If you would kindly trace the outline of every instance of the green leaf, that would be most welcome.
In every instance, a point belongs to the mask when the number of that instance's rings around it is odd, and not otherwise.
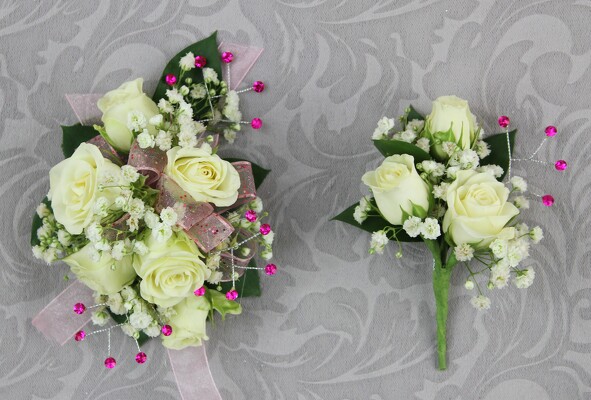
[[[125,315],[118,315],[111,312],[109,308],[107,308],[108,313],[109,313],[112,318],[117,324],[121,324],[127,322],[127,316]],[[149,340],[151,339],[150,337],[146,335],[143,331],[140,331],[139,336],[137,340],[138,344],[140,347]]]
[[[428,214],[427,210],[426,210],[421,206],[417,204],[416,204],[411,201],[412,209],[412,213],[413,215],[422,219],[426,218]]]
[[[243,276],[235,282],[235,288],[238,293],[239,297],[259,297],[261,294],[260,278],[259,277],[258,270],[252,269],[247,269]],[[225,293],[232,289],[232,282],[224,282],[219,285],[221,288],[221,292]],[[256,263],[253,258],[248,265],[250,267],[256,268]],[[215,290],[218,285],[214,285],[207,283],[206,284],[210,289]]]
[[[98,135],[97,131],[91,126],[84,126],[79,123],[71,126],[62,126],[63,137],[62,144],[62,150],[65,158],[70,157],[79,146],[80,144],[89,140],[93,138]]]
[[[165,81],[166,74],[173,74],[179,78],[181,74],[181,70],[179,64],[179,60],[189,52],[191,52],[196,56],[204,56],[207,61],[206,67],[214,69],[217,73],[219,78],[222,79],[222,71],[221,60],[218,49],[217,38],[217,31],[210,36],[185,48],[173,57],[166,66],[160,79],[152,99],[157,102],[165,96],[166,90],[170,88]],[[192,78],[194,84],[203,82],[203,74],[201,68],[194,68],[184,73],[183,78]]]
[[[400,230],[397,234],[398,240],[402,242],[415,242],[422,241],[420,237],[413,238],[409,237],[406,233],[400,226],[396,226],[391,224],[380,216],[370,216],[360,225],[353,217],[354,210],[359,204],[358,202],[331,219],[334,220],[344,222],[371,233],[381,230],[387,227],[391,227],[400,228]]]
[[[415,164],[426,160],[430,160],[431,156],[426,152],[418,147],[412,144],[403,141],[395,140],[374,140],[374,144],[377,149],[386,157],[396,154],[408,154],[414,157]]]
[[[229,300],[224,296],[226,295],[216,290],[210,289],[205,292],[206,299],[207,298],[211,305],[212,309],[216,310],[222,315],[222,319],[225,319],[226,314],[230,314],[237,315],[242,312],[242,308],[239,302]]]
[[[42,225],[42,219],[35,211],[35,213],[32,219],[31,234],[30,240],[31,246],[35,246],[40,244],[40,242],[37,236],[37,231]],[[42,201],[51,211],[51,204],[47,197],[45,197]]]
[[[410,110],[407,116],[407,122],[410,121],[415,120],[413,119],[424,121],[425,119],[425,117],[418,112],[416,110],[412,105],[409,105]]]
[[[504,174],[497,180],[502,181],[508,171],[509,163],[509,154],[507,146],[507,137],[506,133],[500,133],[486,138],[484,140],[489,146],[491,153],[485,158],[481,160],[480,165],[489,165],[494,164],[503,168]],[[514,144],[517,130],[509,132],[511,155],[513,152]]]
[[[225,158],[226,161],[231,162],[246,161],[251,163],[254,179],[255,181],[255,185],[257,188],[262,184],[264,180],[271,171],[267,169],[263,168],[258,165],[247,160],[245,160],[234,158]]]

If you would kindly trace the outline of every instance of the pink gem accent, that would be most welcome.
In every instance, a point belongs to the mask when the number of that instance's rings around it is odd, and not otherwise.
[[[547,126],[545,129],[546,136],[548,137],[552,137],[556,135],[557,133],[557,128],[554,126]]]
[[[85,339],[86,334],[84,330],[77,331],[74,337],[75,341],[79,342]]]
[[[76,303],[73,308],[73,311],[77,314],[83,314],[86,310],[86,308],[84,304],[82,303]]]
[[[257,218],[257,213],[253,210],[247,210],[244,215],[247,220],[252,223],[253,222],[255,222]]]
[[[105,359],[104,364],[106,368],[111,369],[115,367],[116,366],[116,362],[115,358],[111,357],[109,357]]]
[[[139,352],[135,357],[135,359],[138,364],[142,364],[146,362],[147,358],[147,355],[143,352]]]
[[[255,81],[252,87],[255,92],[259,93],[263,91],[265,87],[265,84],[261,81]]]
[[[505,128],[509,126],[510,122],[510,120],[508,116],[503,116],[505,115],[498,117],[498,124],[503,128]]]
[[[223,52],[221,57],[223,62],[227,63],[231,63],[233,60],[233,53],[229,52]]]
[[[274,275],[276,273],[277,269],[276,265],[274,264],[268,264],[265,268],[265,273],[270,276]]]
[[[170,86],[173,86],[177,81],[177,77],[173,74],[167,74],[165,78],[166,83]]]
[[[203,68],[206,64],[207,61],[205,57],[201,56],[196,56],[195,59],[195,67],[199,68]]]
[[[556,160],[555,166],[556,170],[561,171],[563,171],[567,169],[567,162],[564,160],[558,160],[557,162]]]
[[[262,126],[262,120],[258,118],[253,118],[251,122],[251,125],[253,129],[260,129]]]
[[[202,286],[194,291],[194,295],[200,297],[205,295],[206,290],[205,286]]]
[[[545,206],[549,207],[553,205],[554,203],[554,197],[548,194],[542,197],[542,201]]]
[[[238,294],[236,290],[232,289],[226,293],[226,298],[231,301],[233,301],[237,299],[238,298]]]
[[[262,224],[260,228],[260,232],[262,235],[266,235],[270,233],[271,231],[271,226],[268,224]]]
[[[163,325],[161,331],[164,336],[170,336],[172,333],[172,327],[169,325]]]

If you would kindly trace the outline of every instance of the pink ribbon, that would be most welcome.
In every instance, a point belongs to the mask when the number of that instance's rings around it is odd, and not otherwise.
[[[222,42],[217,48],[222,52],[233,52],[234,58],[229,67],[230,75],[228,78],[227,74],[228,70],[226,68],[223,72],[226,76],[226,80],[229,81],[230,89],[232,90],[236,89],[245,77],[262,53],[264,49],[250,46],[238,45],[240,44]]]
[[[168,354],[179,392],[182,400],[222,400],[214,381],[208,363],[205,347],[202,345],[198,347],[188,347],[182,350],[168,350]]]

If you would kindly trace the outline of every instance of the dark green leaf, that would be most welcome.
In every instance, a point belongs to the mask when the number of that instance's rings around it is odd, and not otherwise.
[[[392,227],[393,225],[381,217],[379,216],[369,216],[361,225],[357,223],[353,217],[354,210],[360,203],[356,203],[342,212],[342,213],[331,219],[334,220],[344,222],[371,233],[381,230],[387,227]],[[397,235],[398,240],[402,242],[414,242],[421,241],[420,237],[412,238],[408,236],[404,230],[400,229]],[[396,228],[402,228],[399,226],[394,226]]]
[[[411,121],[415,119],[418,120],[424,121],[425,119],[425,117],[416,111],[412,105],[409,106],[410,110],[410,111],[407,116],[407,121]]]
[[[247,269],[243,276],[235,282],[235,287],[239,297],[257,297],[261,295],[260,279],[259,277],[258,270],[252,269]],[[221,287],[221,291],[225,293],[232,289],[232,282],[224,282],[219,284]],[[256,268],[256,262],[252,259],[247,266]],[[206,284],[210,289],[214,289],[219,285]]]
[[[396,154],[408,154],[413,156],[415,164],[426,160],[430,160],[431,156],[423,150],[416,146],[412,144],[403,141],[395,140],[374,140],[374,144],[377,149],[386,157]]]
[[[79,123],[71,126],[62,126],[63,137],[62,144],[62,149],[65,159],[71,156],[81,143],[85,142],[93,138],[99,134],[92,126],[84,126]]]
[[[35,246],[40,244],[39,240],[37,236],[37,231],[42,225],[42,218],[40,218],[38,214],[35,211],[35,213],[32,220],[31,235],[30,240],[31,246]],[[51,204],[47,197],[45,197],[42,201],[51,211]]]
[[[486,138],[484,141],[488,144],[491,151],[490,155],[483,159],[480,163],[482,165],[487,165],[494,164],[503,168],[504,174],[499,178],[499,182],[503,180],[508,170],[509,164],[509,154],[507,146],[507,137],[506,133],[500,133]],[[512,154],[517,130],[509,131],[511,153]]]
[[[107,308],[108,313],[109,313],[112,318],[117,324],[121,324],[127,322],[127,316],[125,315],[118,315],[113,313]],[[140,331],[139,336],[137,340],[140,347],[149,340],[151,339],[150,337],[146,335],[143,331]]]
[[[206,67],[214,69],[221,80],[222,75],[221,61],[218,49],[217,38],[217,31],[210,36],[185,48],[172,58],[166,66],[163,72],[152,99],[157,102],[165,96],[166,90],[170,88],[165,81],[166,74],[173,74],[180,78],[180,71],[179,60],[189,52],[191,52],[196,56],[204,56],[207,61]],[[184,73],[183,79],[192,77],[193,83],[199,83],[203,82],[202,68],[195,68]]]
[[[224,158],[227,162],[247,161],[251,163],[254,178],[255,182],[255,186],[258,188],[263,182],[266,177],[271,171],[267,169],[265,169],[261,167],[256,164],[249,161],[235,158]]]

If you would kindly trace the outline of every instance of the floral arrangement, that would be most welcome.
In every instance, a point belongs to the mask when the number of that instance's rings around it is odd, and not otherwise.
[[[510,119],[502,115],[497,121],[506,132],[487,137],[471,111],[467,101],[454,96],[443,96],[433,102],[431,113],[425,118],[410,106],[400,118],[402,129],[396,131],[394,119],[383,117],[373,133],[374,144],[385,158],[378,168],[363,175],[362,180],[374,197],[364,197],[335,218],[372,233],[369,253],[382,255],[386,245],[392,241],[397,245],[396,258],[404,256],[401,243],[422,241],[433,255],[433,286],[436,305],[438,363],[441,370],[446,369],[446,327],[448,311],[448,295],[452,271],[460,264],[470,273],[464,288],[478,293],[470,300],[476,309],[484,310],[490,307],[491,301],[485,294],[486,289],[504,289],[512,282],[518,288],[527,288],[534,282],[535,272],[531,266],[523,267],[531,245],[539,243],[543,236],[543,230],[537,226],[532,228],[518,221],[522,211],[529,208],[529,199],[525,194],[528,186],[524,179],[511,173],[512,163],[520,161],[541,164],[553,164],[535,158],[546,139],[555,136],[558,130],[553,126],[546,127],[544,141],[529,158],[519,159],[511,158],[516,131],[508,131]],[[528,197],[540,198],[545,206],[551,206],[555,199],[550,195],[532,194]],[[555,170],[564,171],[568,166],[563,159],[554,163]]]
[[[118,327],[136,341],[138,352],[134,360],[141,364],[148,358],[139,347],[149,338],[160,337],[164,346],[170,349],[198,346],[207,339],[206,320],[213,319],[215,311],[223,316],[242,313],[237,297],[260,296],[259,269],[272,276],[278,268],[270,262],[263,268],[257,267],[253,256],[271,260],[274,234],[266,220],[268,216],[255,192],[269,171],[247,161],[223,158],[218,155],[220,136],[231,144],[244,124],[260,129],[262,120],[242,121],[238,94],[246,91],[263,92],[264,84],[258,80],[250,88],[237,91],[230,86],[230,66],[236,56],[227,50],[220,55],[215,34],[184,49],[167,64],[152,98],[143,92],[142,79],[130,81],[107,93],[96,102],[103,124],[64,126],[62,147],[65,159],[50,169],[50,190],[34,216],[31,240],[34,255],[50,264],[59,261],[66,263],[75,277],[94,292],[95,305],[88,306],[81,302],[72,305],[76,315],[92,309],[91,321],[100,327],[111,325],[93,332],[77,331],[73,339],[80,341],[93,334],[106,331],[109,336],[109,353],[104,365],[111,369],[117,364],[110,351],[111,329]],[[226,81],[221,78],[224,64],[227,68]]]

